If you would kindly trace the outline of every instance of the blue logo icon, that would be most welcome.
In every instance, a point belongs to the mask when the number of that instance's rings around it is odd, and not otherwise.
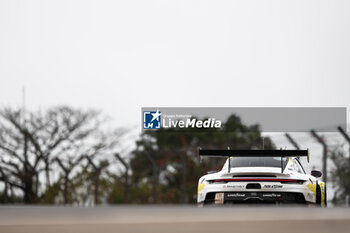
[[[160,113],[158,109],[157,111],[144,111],[143,114],[143,128],[146,129],[159,129],[161,126],[161,111]]]

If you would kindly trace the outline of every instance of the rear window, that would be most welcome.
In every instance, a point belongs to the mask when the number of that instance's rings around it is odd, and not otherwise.
[[[281,157],[234,157],[230,159],[230,166],[231,168],[238,167],[276,167],[280,168],[281,166]],[[283,166],[285,167],[288,161],[288,158],[283,158]]]

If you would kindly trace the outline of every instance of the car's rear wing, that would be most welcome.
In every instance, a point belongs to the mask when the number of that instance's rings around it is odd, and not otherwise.
[[[203,156],[208,157],[224,157],[228,158],[233,157],[282,157],[295,157],[306,156],[307,158],[308,163],[309,161],[309,150],[255,150],[233,150],[229,149],[225,150],[211,150],[199,149],[199,157]],[[281,158],[281,169],[283,173],[284,168],[283,167],[283,162]],[[228,162],[228,170],[230,173],[230,162]]]

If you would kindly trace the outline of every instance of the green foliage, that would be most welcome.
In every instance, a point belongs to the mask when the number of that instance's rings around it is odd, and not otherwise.
[[[20,188],[27,198],[27,203],[56,204],[76,204],[85,205],[105,203],[115,204],[128,203],[195,203],[196,199],[198,178],[208,171],[221,169],[225,159],[204,159],[200,163],[196,154],[199,148],[216,149],[252,149],[261,148],[262,140],[259,125],[244,126],[239,116],[231,115],[221,129],[202,129],[190,128],[186,129],[172,128],[144,132],[136,143],[136,149],[132,152],[132,156],[128,166],[124,164],[129,172],[121,175],[110,170],[111,156],[107,159],[106,155],[113,155],[118,141],[118,134],[111,135],[99,130],[97,125],[91,128],[79,122],[87,118],[94,122],[98,119],[93,113],[64,109],[64,111],[52,110],[49,115],[49,120],[42,119],[38,115],[32,123],[33,124],[38,121],[49,122],[56,118],[58,123],[52,126],[51,132],[52,138],[58,137],[57,145],[64,141],[59,150],[48,150],[46,157],[36,156],[42,150],[38,147],[48,148],[40,144],[46,141],[46,123],[37,129],[33,127],[33,135],[42,131],[42,139],[38,141],[38,145],[34,144],[34,136],[30,142],[31,156],[39,161],[33,171],[28,171],[22,166],[15,167],[24,159],[19,158],[18,162],[2,161],[0,178],[4,182],[14,177],[9,172],[9,166],[13,166],[23,175],[17,177],[16,183],[11,184],[11,188]],[[49,185],[40,181],[36,182],[35,176],[45,172],[47,176],[54,162],[58,165],[60,174],[59,178]],[[66,136],[57,135],[56,131],[61,127],[61,119],[72,132]],[[1,192],[0,202],[19,201],[16,196],[6,196]],[[275,146],[269,138],[265,138],[265,149],[271,149]],[[22,152],[23,143],[21,138],[15,148]],[[70,129],[72,117],[78,125]],[[45,188],[42,194],[33,187]],[[23,180],[29,184],[22,188]],[[3,139],[10,134],[4,132]],[[9,153],[2,149],[1,153]],[[69,135],[74,137],[68,140]],[[18,138],[24,136],[19,134]],[[67,115],[67,111],[71,113]]]
[[[124,189],[123,184],[122,184],[117,180],[116,180],[112,183],[111,188],[111,192],[109,193],[108,200],[109,203],[118,204],[126,203],[126,201],[124,197]]]
[[[198,129],[192,128],[182,129],[178,128],[162,129],[155,131],[149,131],[145,132],[141,135],[141,139],[136,142],[137,148],[133,153],[133,157],[130,162],[133,173],[133,184],[137,184],[145,181],[149,184],[157,186],[158,198],[155,202],[162,203],[194,203],[196,199],[197,187],[197,182],[200,176],[204,175],[209,170],[219,170],[225,161],[225,159],[206,159],[199,163],[196,154],[197,148],[208,148],[225,149],[229,147],[232,149],[250,149],[261,148],[262,142],[260,129],[258,125],[247,126],[243,124],[238,116],[232,115],[228,119],[224,125],[223,129]],[[274,145],[269,138],[265,138],[265,149],[273,149]],[[154,181],[155,164],[157,170],[157,182]]]
[[[40,201],[41,204],[56,204],[58,200],[59,196],[61,192],[62,191],[60,186],[61,186],[60,180],[50,186],[45,192],[41,198]]]
[[[141,204],[150,203],[151,195],[151,189],[148,183],[142,182],[144,183],[136,184],[135,184],[132,186],[130,194],[131,194],[131,202],[137,204]]]
[[[9,193],[5,194],[5,190],[2,192],[0,192],[0,203],[3,204],[12,204],[21,202],[22,198],[22,197],[14,195],[9,195]]]

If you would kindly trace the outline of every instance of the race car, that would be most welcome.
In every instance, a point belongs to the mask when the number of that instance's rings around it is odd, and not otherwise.
[[[197,200],[198,206],[230,204],[273,204],[277,205],[290,204],[303,204],[311,206],[327,206],[326,184],[318,179],[323,174],[317,170],[313,170],[310,175],[306,173],[300,161],[300,156],[306,156],[309,163],[309,150],[209,150],[205,150],[199,149],[199,157],[226,157],[227,159],[221,170],[217,172],[210,172],[199,179]]]

